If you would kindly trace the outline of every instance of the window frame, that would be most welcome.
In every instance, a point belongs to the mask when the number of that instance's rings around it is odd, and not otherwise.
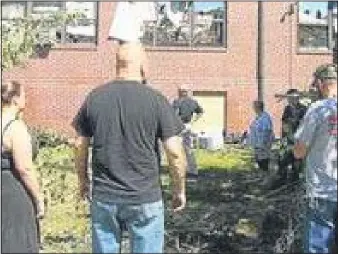
[[[77,48],[82,48],[86,49],[95,48],[98,46],[99,38],[99,30],[98,32],[99,24],[99,10],[100,6],[98,1],[89,1],[87,2],[92,2],[94,5],[94,12],[93,10],[94,15],[95,15],[93,19],[88,19],[94,21],[95,33],[95,37],[93,42],[81,42],[77,43],[67,42],[65,32],[66,34],[66,25],[62,25],[61,37],[61,41],[56,43],[54,47],[52,48],[57,49],[70,48],[68,49]],[[24,16],[27,17],[27,16],[32,14],[33,12],[33,5],[34,1],[17,1],[24,3],[25,8],[24,12]],[[58,0],[60,1],[56,1],[61,3],[61,11],[66,11],[66,3],[72,1],[62,1]],[[1,21],[4,20],[16,20],[14,19],[3,19],[1,16]],[[12,2],[10,1],[5,1],[8,2]]]
[[[16,20],[21,20],[19,19],[23,18],[27,16],[27,1],[21,1],[13,2],[7,1],[3,1],[0,3],[1,19],[1,26],[2,26],[2,22],[5,21],[4,23],[6,22],[10,23]],[[3,6],[4,3],[11,3],[18,4],[16,3],[23,4],[24,9],[23,12],[23,17],[11,18],[5,18],[2,16]],[[2,29],[2,27],[0,28]]]
[[[169,45],[158,45],[155,38],[152,43],[144,44],[143,45],[147,51],[190,51],[213,52],[226,52],[228,48],[228,23],[229,25],[228,18],[228,1],[220,1],[224,7],[224,18],[221,20],[224,26],[223,35],[222,41],[223,40],[222,44],[218,45],[205,45],[198,43],[196,44],[191,42],[191,39],[188,43],[188,45],[176,45],[173,43]],[[189,26],[191,35],[193,33],[194,21],[192,15],[188,15],[190,16]],[[194,10],[194,5],[191,9],[191,13],[195,13]],[[215,19],[217,23],[221,23],[219,19]],[[191,1],[195,3],[200,1]],[[156,24],[154,28],[156,31]],[[154,32],[154,33],[156,37],[156,32]],[[208,2],[207,0],[203,2]]]
[[[296,21],[297,19],[296,27],[296,31],[297,37],[296,35],[297,40],[296,43],[297,53],[302,54],[302,53],[307,54],[332,54],[334,50],[333,44],[333,32],[334,34],[333,27],[334,23],[333,22],[333,8],[329,8],[329,2],[331,1],[325,1],[328,5],[327,12],[328,14],[327,19],[328,23],[327,25],[323,24],[301,24],[300,21],[300,7],[298,3],[297,6],[297,14]],[[325,49],[324,47],[320,48],[301,46],[300,43],[299,39],[300,33],[300,28],[302,25],[316,27],[327,27],[328,34],[327,35],[327,46]],[[297,3],[305,2],[306,1],[301,1]]]
[[[9,1],[2,1],[1,3],[0,10],[1,8],[1,13],[2,15],[2,11],[3,3],[18,3],[22,4],[23,2],[24,6],[24,16],[27,16],[27,1],[17,1],[13,2]],[[1,16],[1,21],[4,20],[15,20],[16,18],[13,19],[3,18],[3,16]]]

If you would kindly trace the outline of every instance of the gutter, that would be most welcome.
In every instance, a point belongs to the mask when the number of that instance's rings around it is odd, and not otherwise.
[[[257,38],[257,75],[256,73],[257,81],[257,86],[258,100],[263,101],[264,103],[264,99],[265,77],[265,73],[264,66],[265,62],[264,41],[264,10],[263,6],[264,2],[260,0],[259,2],[258,0],[258,17]]]

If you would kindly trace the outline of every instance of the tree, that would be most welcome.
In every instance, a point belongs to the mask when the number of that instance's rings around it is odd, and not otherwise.
[[[59,12],[57,13],[42,17],[37,18],[33,16],[29,16],[12,20],[6,22],[2,19],[1,24],[1,32],[2,30],[1,39],[2,55],[1,70],[8,70],[14,66],[23,64],[32,56],[44,56],[55,44],[57,40],[57,34],[54,29],[51,28],[59,27],[72,21],[79,17],[81,13],[67,13]]]

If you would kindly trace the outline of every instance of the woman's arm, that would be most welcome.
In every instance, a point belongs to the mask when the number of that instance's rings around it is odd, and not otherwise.
[[[15,167],[15,169],[18,173],[23,183],[31,196],[32,196],[33,200],[39,209],[43,208],[40,207],[42,200],[41,200],[39,184],[37,179],[33,172],[32,153],[32,149],[31,138],[29,134],[26,126],[23,121],[18,120],[13,124],[12,133],[11,138],[12,136],[12,148],[13,156]]]

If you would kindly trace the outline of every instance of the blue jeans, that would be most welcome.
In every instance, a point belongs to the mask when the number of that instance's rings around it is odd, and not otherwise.
[[[129,232],[131,245],[130,243],[132,253],[163,253],[164,237],[164,210],[162,201],[151,203],[138,205],[102,203],[94,199],[91,205],[92,227],[92,245],[94,253],[120,253],[123,227],[124,229],[126,227]]]
[[[182,134],[183,142],[183,144],[186,156],[188,166],[187,171],[188,175],[198,175],[198,170],[196,160],[192,150],[191,149],[192,138],[191,137],[191,132],[189,131],[187,131]]]
[[[332,246],[334,239],[334,232],[335,224],[334,222],[336,214],[337,208],[337,202],[330,201],[322,199],[317,199],[309,205],[307,213],[306,220],[304,239],[304,253],[330,253],[330,249]]]

